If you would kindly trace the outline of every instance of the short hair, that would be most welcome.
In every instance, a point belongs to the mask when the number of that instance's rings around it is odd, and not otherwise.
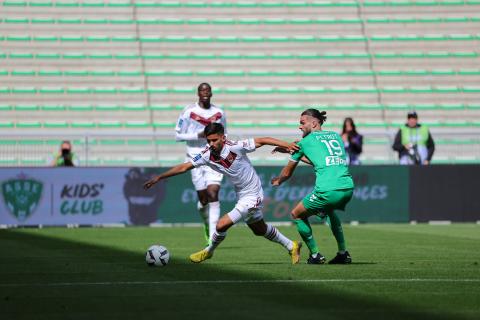
[[[217,123],[211,122],[213,123],[209,123],[204,129],[204,133],[205,137],[212,134],[221,134],[223,135],[225,131],[223,126],[221,123]]]
[[[318,109],[310,108],[302,112],[301,116],[303,116],[305,115],[313,117],[319,120],[320,124],[323,125],[327,118],[326,113],[326,111],[319,111]]]
[[[418,113],[417,115],[416,111],[410,111],[409,113],[408,111],[407,118],[407,119],[411,118],[415,118],[418,119]]]
[[[210,84],[205,82],[201,83],[200,83],[197,88],[197,91],[200,91],[200,88],[203,86],[208,86],[211,91],[212,89],[212,88]]]

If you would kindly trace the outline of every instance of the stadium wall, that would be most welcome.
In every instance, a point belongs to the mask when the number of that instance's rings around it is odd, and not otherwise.
[[[143,184],[151,175],[167,170],[167,168],[152,168],[124,167],[120,168],[0,168],[1,199],[0,204],[0,225],[92,225],[109,224],[146,225],[154,223],[194,223],[199,221],[196,211],[196,193],[191,183],[189,174],[175,177],[160,183],[148,191],[143,191]],[[476,184],[480,177],[480,165],[456,166],[407,167],[403,166],[359,166],[350,168],[356,185],[353,199],[342,216],[344,221],[373,222],[397,222],[441,220],[462,221],[480,221],[480,202],[476,196]],[[280,172],[281,167],[264,167],[256,167],[263,184],[265,193],[264,212],[267,221],[290,221],[289,213],[295,204],[310,192],[316,177],[308,166],[300,166],[290,181],[278,188],[270,187],[269,180]],[[235,192],[232,185],[224,178],[220,194],[223,213],[228,211],[235,205]]]

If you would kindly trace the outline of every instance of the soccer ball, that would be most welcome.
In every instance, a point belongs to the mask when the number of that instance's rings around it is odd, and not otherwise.
[[[164,247],[159,245],[153,245],[148,248],[148,249],[146,253],[146,258],[145,256],[146,261],[149,266],[158,266],[162,267],[168,264],[170,255],[168,250]]]

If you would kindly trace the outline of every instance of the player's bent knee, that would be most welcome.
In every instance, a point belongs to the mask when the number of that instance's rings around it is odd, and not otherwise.
[[[223,223],[221,222],[223,221],[218,221],[216,227],[216,231],[219,232],[225,232],[229,229],[228,228],[227,224]]]

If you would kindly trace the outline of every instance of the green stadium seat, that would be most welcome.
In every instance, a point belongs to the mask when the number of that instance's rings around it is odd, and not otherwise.
[[[462,92],[469,93],[476,93],[480,92],[480,86],[463,86],[462,90],[464,91]]]
[[[137,37],[133,36],[114,36],[109,39],[113,42],[131,42],[142,41],[141,39],[137,39]]]
[[[20,145],[30,145],[28,146],[34,145],[38,146],[39,145],[43,145],[44,143],[44,141],[40,139],[20,139],[22,140],[17,140],[17,144]]]
[[[65,91],[68,94],[87,94],[91,92],[91,89],[87,87],[68,87],[70,88],[66,88]]]
[[[137,112],[146,111],[148,110],[146,106],[145,105],[137,104],[129,104],[124,106],[120,108],[125,111],[130,111]]]
[[[35,111],[39,110],[39,106],[37,105],[30,105],[24,104],[26,105],[21,104],[23,105],[16,105],[15,107],[15,111]]]
[[[126,141],[127,145],[134,146],[150,146],[154,144],[154,141],[151,139],[129,139]],[[155,141],[156,144],[160,144],[161,143],[157,143],[157,141]],[[158,140],[158,141],[162,141],[163,140]]]
[[[129,163],[132,165],[137,166],[152,166],[156,165],[156,162],[153,157],[147,156],[136,156],[131,158]]]
[[[192,24],[201,24],[208,23],[208,21],[209,20],[200,18],[188,19],[186,22],[185,19],[175,18],[163,18],[165,19],[160,19],[159,22],[161,24],[183,24],[187,23]]]
[[[43,125],[44,125],[44,128],[60,129],[59,128],[65,129],[69,127],[68,123],[65,121],[45,121]]]
[[[110,128],[115,129],[122,128],[122,124],[120,121],[116,121],[113,120],[109,121],[99,121],[97,124],[98,128]]]
[[[15,125],[16,128],[41,128],[42,125],[41,124],[39,121],[18,121]]]
[[[36,72],[32,70],[12,70],[10,73],[11,76],[35,76],[36,74]]]
[[[89,112],[93,110],[93,107],[90,105],[72,105],[68,107],[68,110],[72,111],[83,112]]]
[[[14,94],[35,94],[37,91],[35,87],[16,87],[14,88],[10,88],[10,92]]]
[[[8,128],[12,128],[14,127],[14,123],[11,121],[0,121],[0,129]]]
[[[64,88],[62,87],[42,87],[37,90],[34,91],[43,94],[59,94],[64,93]],[[34,93],[33,91],[32,93]]]
[[[42,105],[40,107],[42,111],[63,111],[67,110],[66,106],[62,105]]]
[[[9,53],[8,56],[11,59],[33,59],[34,55],[31,53],[27,53],[11,52],[13,53]],[[0,53],[0,57],[2,58],[6,58],[7,56],[8,55],[4,53]]]
[[[0,166],[6,167],[11,166],[17,166],[18,164],[18,159],[14,156],[6,155],[2,155],[0,158]]]
[[[109,22],[110,21],[110,23],[114,24],[116,20],[112,19],[113,20],[108,20],[103,18],[85,18],[84,20],[83,18],[83,23],[86,24],[105,24]]]
[[[22,41],[20,42],[26,41],[30,41],[32,40],[31,36],[27,35],[7,35],[6,37],[5,35],[5,40],[8,41]]]
[[[102,164],[109,166],[128,166],[129,164],[129,162],[127,158],[125,157],[118,157],[114,158],[104,158],[102,162]]]
[[[127,128],[140,128],[145,129],[150,127],[150,123],[149,123],[146,121],[126,121],[124,125],[126,129]]]
[[[39,76],[62,76],[62,71],[56,70],[41,70],[36,74]]]
[[[61,144],[62,140],[58,139],[48,139],[44,140],[45,145],[54,146],[59,146]],[[75,140],[71,142],[76,145],[80,143],[79,142]]]
[[[120,146],[122,146],[126,144],[126,143],[124,139],[99,139],[101,140],[97,140],[99,145],[114,146],[122,145]]]
[[[175,110],[175,108],[171,105],[166,104],[164,105],[159,105],[155,104],[157,105],[150,105],[149,109],[156,111],[160,111]]]
[[[244,121],[240,122],[230,122],[228,125],[233,128],[250,128],[254,127],[254,123],[251,121]]]
[[[156,121],[152,123],[152,126],[155,128],[168,128],[170,129],[175,128],[176,124],[177,123],[173,122]]]
[[[70,123],[70,127],[73,128],[95,128],[96,126],[94,122],[90,121],[73,121]]]
[[[173,140],[156,139],[154,143],[157,145],[174,145],[178,143],[177,141]]]
[[[48,163],[46,159],[42,157],[26,157],[20,159],[20,165],[27,166],[43,166],[48,165]]]
[[[120,106],[116,105],[102,104],[103,105],[90,106],[91,108],[96,110],[97,111],[115,112],[116,112],[121,110]]]

